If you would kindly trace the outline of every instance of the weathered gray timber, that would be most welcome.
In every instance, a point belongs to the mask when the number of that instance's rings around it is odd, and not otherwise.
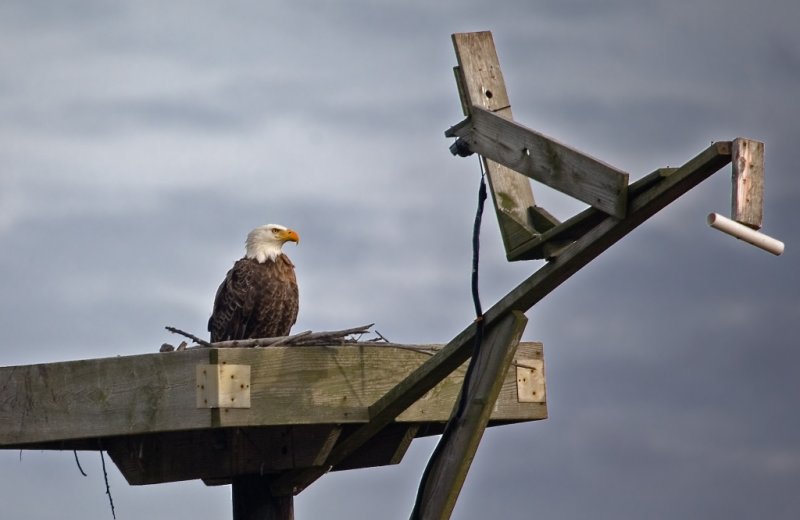
[[[415,435],[439,431],[449,416],[461,385],[465,367],[458,368],[421,396],[419,402],[393,417],[372,441],[362,443],[332,464],[327,459],[341,437],[370,420],[370,406],[441,349],[440,345],[409,346],[366,343],[331,347],[274,347],[250,349],[193,349],[188,351],[0,368],[0,448],[63,449],[106,449],[132,485],[201,478],[212,484],[229,483],[232,476],[265,472],[272,473],[324,466],[340,469],[398,463]],[[248,366],[250,379],[239,386],[249,386],[249,408],[208,407],[197,401],[201,384],[197,368],[218,365],[227,367]],[[497,423],[544,419],[547,415],[545,398],[533,403],[519,402],[516,378],[511,373],[503,381],[501,394],[491,420]],[[541,344],[523,342],[515,355],[520,359],[541,359]]]
[[[586,203],[607,213],[621,218],[625,216],[627,201],[628,174],[542,134],[478,106],[473,106],[470,111],[470,117],[446,131],[446,137],[458,137],[470,150]]]
[[[736,221],[758,231],[762,227],[763,213],[764,173],[764,143],[758,141],[741,138],[736,138],[732,144],[732,203],[731,218]]]
[[[519,311],[510,312],[487,336],[474,362],[474,376],[470,378],[469,386],[461,390],[467,394],[466,404],[460,418],[449,425],[450,432],[447,440],[430,471],[421,500],[421,519],[447,519],[451,514],[484,432],[516,348],[528,319]]]

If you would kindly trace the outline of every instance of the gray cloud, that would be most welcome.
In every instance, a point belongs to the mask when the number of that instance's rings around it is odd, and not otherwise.
[[[395,342],[446,342],[472,320],[469,295],[470,237],[478,175],[477,160],[451,158],[442,131],[462,119],[452,76],[451,32],[492,29],[517,120],[641,177],[658,167],[679,165],[713,141],[744,135],[767,142],[765,231],[787,242],[785,256],[776,259],[707,228],[703,220],[709,211],[728,212],[729,174],[722,171],[629,235],[531,310],[525,338],[545,341],[550,417],[547,421],[491,429],[485,436],[454,517],[629,518],[795,518],[800,508],[795,489],[800,475],[800,428],[792,397],[798,394],[795,323],[800,319],[794,210],[800,190],[793,154],[800,116],[794,97],[800,82],[800,51],[794,2],[617,2],[601,6],[572,2],[454,2],[389,4],[310,2],[136,4],[7,2],[0,8],[0,326],[0,365],[155,352],[163,341],[175,341],[161,328],[168,323],[203,333],[216,286],[242,250],[245,232],[259,223],[278,222],[297,228],[304,240],[289,252],[299,271],[302,300],[298,329],[329,329],[371,322]],[[96,453],[81,454],[89,479],[80,478],[68,453],[0,452],[3,510],[12,518],[109,515]],[[416,440],[401,466],[330,474],[296,498],[298,517],[406,518],[434,439]],[[229,515],[229,490],[188,483],[130,488],[112,466],[112,490],[120,516],[161,518],[180,510],[199,519]],[[482,233],[481,291],[486,308],[539,266],[507,263],[490,209]],[[535,184],[537,202],[566,218],[582,206]]]

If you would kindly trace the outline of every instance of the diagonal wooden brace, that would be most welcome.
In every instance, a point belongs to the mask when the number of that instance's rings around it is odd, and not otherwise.
[[[430,471],[418,511],[418,519],[449,519],[452,512],[498,396],[515,351],[528,320],[520,311],[512,311],[487,334],[475,363],[473,374],[468,388],[461,388],[467,394],[467,404],[460,419],[447,427],[451,429],[449,436],[443,436],[441,442],[447,442],[441,449],[437,447],[438,457]],[[459,406],[457,401],[454,411]]]

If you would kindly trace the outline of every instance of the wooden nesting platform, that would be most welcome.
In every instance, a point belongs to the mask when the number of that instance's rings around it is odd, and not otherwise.
[[[342,346],[206,349],[0,368],[0,449],[106,450],[130,484],[148,484],[201,478],[208,484],[228,484],[234,476],[252,474],[274,474],[324,465],[328,454],[340,439],[370,420],[369,407],[440,349],[440,345],[412,346],[362,343]],[[439,433],[451,412],[467,366],[462,366],[411,406],[373,438],[331,469],[337,470],[399,463],[414,437]],[[520,343],[492,414],[490,425],[545,419],[547,415],[541,343]]]

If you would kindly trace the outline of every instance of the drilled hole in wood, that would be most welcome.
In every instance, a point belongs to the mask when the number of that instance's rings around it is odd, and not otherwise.
[[[485,96],[489,99],[490,99],[494,96],[493,95],[492,91],[488,90],[485,91]]]

